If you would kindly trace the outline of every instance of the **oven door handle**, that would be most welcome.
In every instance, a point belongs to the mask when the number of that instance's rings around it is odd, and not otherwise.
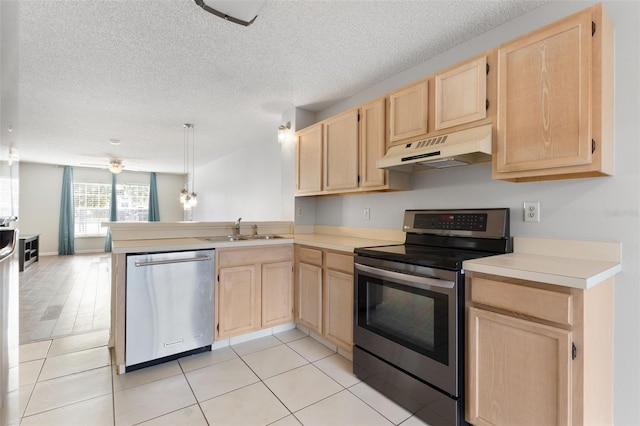
[[[372,267],[360,264],[355,264],[355,269],[363,272],[368,273],[384,278],[399,280],[405,282],[414,287],[423,288],[426,286],[438,287],[451,289],[455,287],[455,282],[436,278],[432,278],[413,275]]]

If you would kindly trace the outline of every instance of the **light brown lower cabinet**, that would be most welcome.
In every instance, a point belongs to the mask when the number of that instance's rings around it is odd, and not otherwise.
[[[468,305],[467,314],[467,351],[466,420],[473,425],[598,425],[613,424],[612,352],[613,318],[613,279],[606,280],[587,290],[472,273],[472,277],[467,282]]]
[[[353,255],[349,253],[344,253],[304,246],[296,245],[295,320],[299,323],[320,335],[337,346],[350,352],[353,344],[353,319],[354,315],[353,292]]]
[[[323,255],[322,250],[313,248],[303,247],[296,245],[295,254],[295,267],[296,271],[295,290],[295,320],[312,331],[322,335],[322,305],[323,295],[322,295]]]
[[[262,247],[216,249],[216,309],[215,313],[216,327],[215,338],[225,338],[293,321],[293,252],[292,245],[271,245]]]

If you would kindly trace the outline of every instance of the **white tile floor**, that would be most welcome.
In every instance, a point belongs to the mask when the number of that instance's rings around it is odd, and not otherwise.
[[[21,345],[20,353],[19,390],[21,425],[146,425],[398,425],[425,425],[419,419],[363,383],[352,374],[350,361],[314,340],[296,328],[284,332],[121,375],[116,374],[106,345],[108,337],[106,330]]]

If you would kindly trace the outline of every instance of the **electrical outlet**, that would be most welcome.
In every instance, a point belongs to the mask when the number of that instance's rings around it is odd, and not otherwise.
[[[524,222],[540,222],[540,202],[536,201],[525,201],[523,205],[524,215]]]
[[[363,214],[364,220],[370,220],[370,208],[365,208]]]
[[[304,207],[301,206],[297,207],[297,216],[303,216],[303,208]]]

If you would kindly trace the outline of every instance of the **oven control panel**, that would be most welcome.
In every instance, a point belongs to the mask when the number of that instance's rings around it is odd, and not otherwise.
[[[403,231],[413,233],[470,236],[489,238],[503,238],[509,236],[509,210],[502,208],[496,209],[474,209],[446,210],[405,210],[404,226]]]
[[[485,231],[487,223],[487,214],[478,213],[470,214],[461,213],[459,214],[445,213],[443,214],[416,214],[414,220],[414,229],[420,229],[443,230],[457,230],[480,231]]]

